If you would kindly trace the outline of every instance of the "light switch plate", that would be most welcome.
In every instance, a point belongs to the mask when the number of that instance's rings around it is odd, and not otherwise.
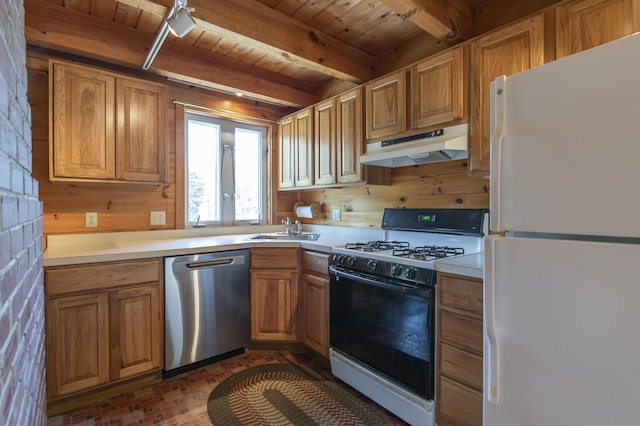
[[[165,225],[166,223],[166,215],[165,211],[151,211],[150,214],[150,225]]]
[[[332,219],[335,221],[341,221],[341,210],[339,209],[333,209],[332,212]]]

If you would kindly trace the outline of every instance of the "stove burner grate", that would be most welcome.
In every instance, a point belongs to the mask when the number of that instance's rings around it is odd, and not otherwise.
[[[409,249],[409,243],[401,241],[371,241],[364,243],[347,243],[344,248],[364,252],[375,252],[388,250],[401,249]]]
[[[437,259],[465,254],[463,248],[428,246],[422,246],[420,247],[395,249],[392,254],[396,257],[405,257],[411,259],[424,260]]]

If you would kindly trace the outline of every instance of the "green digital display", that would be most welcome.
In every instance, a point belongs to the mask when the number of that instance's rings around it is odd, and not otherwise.
[[[418,216],[418,221],[421,222],[434,222],[435,220],[435,214],[423,214]]]

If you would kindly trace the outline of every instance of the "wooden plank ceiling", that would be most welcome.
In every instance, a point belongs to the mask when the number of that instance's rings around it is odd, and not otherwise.
[[[366,81],[475,35],[475,13],[493,0],[367,0],[188,0],[197,27],[180,40],[169,33],[149,71],[171,78],[227,92],[240,92],[255,99],[293,107],[305,106],[318,101],[333,91],[342,90]],[[25,36],[28,44],[80,55],[134,68],[141,67],[174,0],[25,0]]]

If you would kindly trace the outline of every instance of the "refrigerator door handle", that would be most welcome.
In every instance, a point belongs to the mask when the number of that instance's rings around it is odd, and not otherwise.
[[[486,340],[484,361],[486,378],[485,389],[485,394],[489,403],[496,405],[499,403],[499,344],[495,320],[495,249],[496,243],[501,236],[494,235],[490,235],[485,238],[485,256],[484,287],[484,314],[485,334]]]
[[[490,121],[491,123],[490,130],[490,227],[491,231],[499,232],[503,232],[502,226],[500,206],[501,188],[501,161],[502,143],[504,138],[505,128],[505,114],[506,114],[504,89],[506,78],[504,75],[499,77],[490,84]]]

